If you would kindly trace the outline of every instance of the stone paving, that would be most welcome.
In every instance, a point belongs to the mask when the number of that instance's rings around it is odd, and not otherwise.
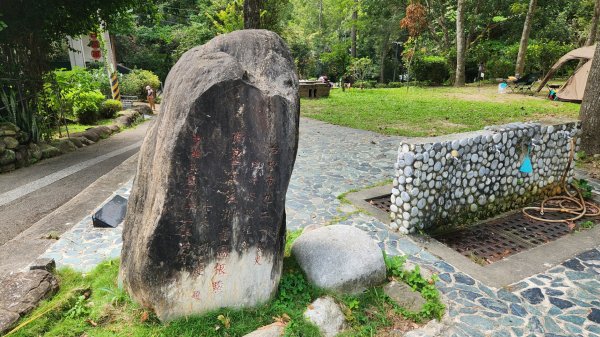
[[[367,231],[389,255],[407,255],[409,261],[433,273],[438,274],[439,280],[436,284],[442,293],[447,307],[447,314],[435,330],[441,336],[579,336],[600,337],[600,245],[542,273],[534,275],[509,286],[499,289],[489,287],[421,248],[416,238],[399,235],[388,231],[386,225],[369,215],[357,212],[356,208],[341,203],[337,198],[342,193],[390,180],[400,137],[389,137],[365,131],[349,129],[302,118],[298,157],[288,192],[286,205],[288,229],[293,230],[312,224],[324,224],[337,223],[354,226]],[[121,244],[121,225],[115,229],[92,229],[90,215],[77,224],[42,256],[55,258],[58,267],[68,266],[83,271],[90,270],[102,260],[119,256]],[[131,187],[130,182],[114,193],[127,198]],[[433,330],[412,331],[411,336],[430,336]]]

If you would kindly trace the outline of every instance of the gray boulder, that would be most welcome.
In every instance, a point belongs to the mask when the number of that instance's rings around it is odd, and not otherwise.
[[[338,305],[332,297],[327,296],[319,298],[309,305],[303,316],[309,321],[318,327],[321,333],[325,337],[331,337],[335,336],[344,330],[347,326],[344,314]]]
[[[53,142],[51,144],[55,147],[59,149],[62,154],[72,152],[77,150],[77,146],[72,142],[68,139],[64,138],[66,139],[60,139]]]
[[[420,312],[426,302],[420,293],[415,291],[409,286],[407,284],[393,281],[386,285],[383,289],[385,294],[391,298],[395,303],[401,307],[413,312]]]
[[[222,307],[249,307],[268,301],[276,291],[281,274],[285,241],[285,197],[297,151],[299,112],[298,83],[293,59],[283,40],[274,33],[263,30],[243,30],[216,37],[207,44],[187,51],[171,70],[167,79],[160,113],[147,134],[140,152],[137,173],[129,200],[124,226],[120,276],[124,287],[134,299],[144,306],[153,308],[161,320],[170,320],[184,316],[202,313]]]
[[[279,337],[284,335],[286,325],[283,323],[277,322],[266,326],[264,326],[250,333],[243,336],[244,337]]]
[[[309,281],[321,288],[343,293],[359,293],[369,287],[378,285],[384,282],[386,275],[386,270],[382,252],[378,245],[363,231],[354,227],[343,225],[332,225],[315,229],[300,236],[295,242],[292,248],[292,253],[307,276]]]
[[[42,153],[42,157],[45,158],[49,158],[57,156],[61,154],[61,151],[57,148],[48,144],[41,143],[39,146]]]
[[[19,141],[16,139],[12,137],[4,137],[2,140],[4,143],[7,149],[14,149],[18,147],[19,145]]]
[[[0,279],[0,334],[9,329],[19,318],[34,309],[41,300],[54,293],[58,290],[58,282],[54,275],[44,270],[32,270],[25,272],[19,272],[7,275]]]
[[[0,155],[0,165],[5,165],[12,164],[15,162],[16,156],[15,152],[12,150],[6,150],[1,154]]]

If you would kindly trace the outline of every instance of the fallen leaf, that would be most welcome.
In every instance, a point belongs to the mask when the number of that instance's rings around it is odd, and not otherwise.
[[[86,319],[86,322],[93,326],[93,327],[97,327],[98,324],[92,320],[90,319]]]
[[[312,305],[308,305],[308,309],[313,310],[314,308],[315,307],[311,304]]]
[[[142,323],[148,320],[149,316],[148,312],[146,311],[144,311],[141,315],[140,319],[140,323],[141,321]]]
[[[570,232],[571,231],[576,227],[574,226],[576,226],[574,222],[568,221],[567,224]]]

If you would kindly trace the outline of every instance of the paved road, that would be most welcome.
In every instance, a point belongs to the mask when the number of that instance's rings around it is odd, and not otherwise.
[[[91,146],[82,148],[74,152],[42,161],[35,165],[8,173],[0,175],[0,247],[48,214],[68,201],[99,178],[139,151],[141,143],[151,122],[146,122],[134,129],[126,130],[122,132]]]

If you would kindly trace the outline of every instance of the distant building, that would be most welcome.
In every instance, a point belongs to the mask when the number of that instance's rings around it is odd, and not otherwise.
[[[79,67],[87,68],[90,64],[102,62],[106,60],[106,64],[105,69],[111,89],[111,98],[121,100],[117,72],[117,64],[112,42],[108,30],[99,34],[91,33],[87,35],[83,35],[77,38],[68,37],[69,57],[71,68]]]
[[[109,68],[111,74],[116,68],[116,60],[110,36],[108,31],[103,31],[101,37],[104,41],[106,51],[108,55],[104,55],[105,52],[101,46],[99,39],[100,37],[93,33],[75,38],[69,37],[68,36],[69,56],[70,63],[72,68],[76,66],[85,68],[93,63],[108,60]]]

